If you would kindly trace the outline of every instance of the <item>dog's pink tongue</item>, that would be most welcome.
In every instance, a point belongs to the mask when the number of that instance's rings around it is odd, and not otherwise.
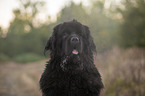
[[[78,51],[77,50],[73,50],[72,53],[77,55],[78,53]]]

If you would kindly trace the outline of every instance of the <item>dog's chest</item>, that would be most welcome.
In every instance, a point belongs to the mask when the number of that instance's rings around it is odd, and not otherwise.
[[[57,81],[53,81],[59,85],[58,87],[60,87],[68,89],[72,89],[72,90],[76,88],[80,88],[83,83],[85,82],[88,83],[84,80],[85,79],[80,76],[76,75],[63,74],[62,76],[57,76],[57,80],[55,79]]]
[[[42,82],[44,83],[41,83],[41,89],[45,91],[48,94],[52,94],[52,91],[54,95],[52,96],[94,96],[92,95],[87,95],[90,94],[98,94],[99,89],[101,85],[99,85],[99,79],[95,78],[97,77],[93,75],[93,74],[85,72],[81,72],[77,74],[65,73],[67,72],[59,71],[60,72],[56,71],[51,71],[50,73],[48,72],[44,72],[47,73],[43,75],[41,81]],[[48,96],[50,95],[45,95]],[[99,95],[94,95],[97,96]],[[95,92],[97,93],[94,93]]]
[[[60,91],[65,93],[69,95],[66,96],[77,96],[77,94],[84,94],[82,93],[88,94],[88,92],[89,86],[87,85],[90,85],[88,81],[84,78],[81,76],[76,75],[74,76],[70,76],[66,75],[66,76],[63,77],[62,75],[62,77],[57,79],[57,81],[55,81],[56,85],[55,88],[56,86],[59,91],[60,89]]]
[[[91,83],[90,82],[89,78],[86,77],[79,74],[69,75],[71,74],[65,74],[57,76],[56,77],[54,80],[55,85],[53,86],[57,86],[60,90],[61,89],[69,91],[75,91],[85,89],[89,87]]]

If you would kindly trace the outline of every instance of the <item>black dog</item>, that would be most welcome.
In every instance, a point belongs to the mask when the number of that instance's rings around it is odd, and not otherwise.
[[[101,80],[101,77],[97,69],[94,64],[93,54],[96,52],[96,48],[93,41],[92,37],[90,36],[90,32],[88,27],[84,25],[83,25],[75,20],[65,22],[56,26],[52,35],[48,41],[45,48],[45,51],[50,50],[50,55],[51,59],[50,60],[46,66],[46,68],[40,80],[40,87],[42,91],[42,96],[99,96],[100,92],[103,87],[103,84]]]

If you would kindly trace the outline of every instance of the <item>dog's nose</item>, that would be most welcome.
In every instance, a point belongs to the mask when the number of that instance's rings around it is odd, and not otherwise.
[[[72,37],[71,40],[72,43],[79,43],[79,38],[77,37]]]

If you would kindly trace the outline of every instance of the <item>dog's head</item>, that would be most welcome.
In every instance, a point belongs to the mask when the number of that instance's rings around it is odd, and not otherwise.
[[[54,26],[54,31],[52,35],[49,39],[45,47],[45,51],[49,50],[54,54],[58,56],[66,56],[75,55],[79,55],[83,53],[89,54],[91,50],[91,52],[95,52],[96,50],[96,48],[92,38],[90,34],[89,28],[87,26],[83,25],[75,20],[73,20],[71,21],[65,22],[56,26],[55,28]]]
[[[51,54],[51,58],[60,57],[61,57],[65,58],[63,62],[69,60],[67,61],[72,60],[76,61],[77,62],[79,61],[81,56],[84,55],[89,55],[96,51],[96,48],[92,38],[90,34],[89,28],[87,26],[83,25],[79,22],[75,20],[70,21],[66,22],[60,24],[55,27],[52,35],[49,39],[45,47],[45,51],[50,50]],[[72,59],[69,59],[70,58]],[[75,60],[74,59],[75,57]]]

